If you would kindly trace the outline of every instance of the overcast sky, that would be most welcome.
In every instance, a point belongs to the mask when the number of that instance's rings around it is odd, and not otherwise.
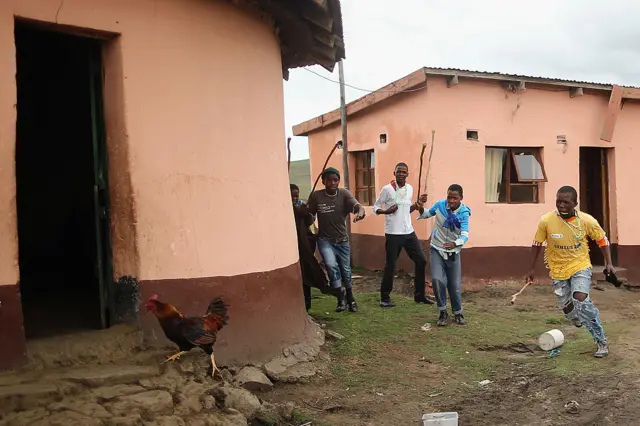
[[[640,86],[640,26],[636,23],[640,12],[640,1],[626,0],[599,1],[590,0],[341,0],[346,47],[345,80],[349,84],[366,89],[377,89],[424,66],[457,68]],[[291,137],[293,125],[339,107],[339,86],[302,69],[291,70],[289,81],[284,83],[286,134]],[[292,140],[292,160],[308,158],[307,138],[299,137]],[[337,65],[333,75],[316,65],[311,70],[338,81]],[[367,93],[347,88],[347,101],[351,101]]]

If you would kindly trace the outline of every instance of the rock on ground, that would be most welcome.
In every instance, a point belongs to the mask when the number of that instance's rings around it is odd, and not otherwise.
[[[106,404],[106,408],[113,414],[117,416],[125,416],[131,413],[137,413],[152,417],[173,414],[174,407],[173,398],[169,392],[161,390],[154,390],[118,398],[112,402]]]
[[[239,371],[239,373],[235,376],[234,381],[238,386],[253,392],[257,391],[262,392],[267,391],[273,388],[273,384],[269,378],[263,374],[260,370],[254,367],[245,367]]]
[[[261,402],[257,397],[245,389],[226,387],[213,389],[212,392],[213,396],[218,400],[223,401],[225,407],[229,407],[238,411],[248,419],[252,420],[261,408]]]

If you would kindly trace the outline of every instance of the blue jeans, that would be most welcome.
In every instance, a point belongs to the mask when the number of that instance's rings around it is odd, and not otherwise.
[[[430,250],[430,266],[432,281],[432,285],[438,308],[441,311],[446,311],[447,307],[447,302],[446,298],[448,290],[451,303],[452,310],[454,315],[462,314],[461,287],[461,260],[460,262],[461,253],[457,253],[454,257],[445,260],[442,256],[433,246]]]
[[[592,277],[592,269],[588,268],[577,272],[567,280],[553,280],[553,288],[558,300],[558,304],[563,309],[573,304],[573,310],[565,314],[566,318],[570,320],[578,319],[587,329],[591,334],[595,342],[607,344],[607,342],[599,316],[599,311],[592,302],[589,295]],[[576,292],[587,294],[587,298],[582,302],[573,297]]]
[[[331,287],[336,288],[343,286],[348,289],[352,288],[352,275],[350,261],[350,247],[349,242],[338,243],[334,243],[328,240],[320,238],[318,241],[318,248],[325,264]]]

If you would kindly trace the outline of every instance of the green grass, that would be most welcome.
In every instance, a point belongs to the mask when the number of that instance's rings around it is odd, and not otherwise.
[[[602,371],[604,364],[590,356],[595,348],[588,332],[567,326],[560,316],[554,317],[552,312],[523,307],[515,308],[507,306],[489,310],[481,305],[482,301],[465,303],[465,310],[468,326],[435,327],[437,312],[433,307],[415,304],[413,300],[399,296],[393,298],[398,307],[391,309],[381,309],[378,305],[379,297],[378,293],[361,293],[357,295],[360,309],[359,313],[335,313],[335,298],[324,296],[314,298],[310,314],[346,338],[333,345],[332,354],[335,360],[333,371],[334,377],[346,387],[369,387],[382,386],[392,379],[394,383],[411,385],[416,375],[428,375],[434,364],[443,375],[455,376],[461,381],[477,381],[508,374],[518,368],[551,369],[550,373],[563,375],[582,374],[586,371]],[[539,351],[529,356],[503,350],[480,351],[479,347],[519,343],[535,344],[539,335],[553,327],[563,328],[567,338],[558,357],[547,359],[544,352]],[[619,324],[607,324],[607,330],[614,334]],[[426,332],[419,328],[428,321],[432,328]]]

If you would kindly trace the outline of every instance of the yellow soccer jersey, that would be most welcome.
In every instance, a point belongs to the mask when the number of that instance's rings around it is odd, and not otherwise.
[[[576,211],[576,216],[568,220],[563,219],[554,211],[542,216],[539,222],[537,231],[534,238],[534,246],[542,246],[546,241],[546,246],[544,258],[552,279],[557,280],[567,280],[578,271],[591,267],[587,236],[598,243],[599,248],[610,244],[609,243],[605,232],[595,218],[583,212]]]

